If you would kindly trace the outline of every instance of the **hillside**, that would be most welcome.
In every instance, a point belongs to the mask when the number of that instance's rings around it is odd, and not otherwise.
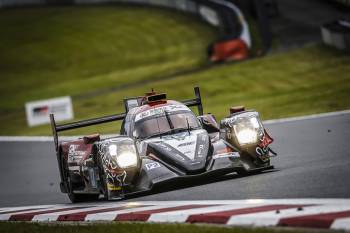
[[[205,50],[208,43],[215,38],[216,30],[190,16],[168,10],[130,7],[76,7],[3,10],[0,15],[0,24],[3,31],[0,36],[0,78],[2,83],[0,91],[0,120],[7,123],[0,125],[0,135],[51,135],[49,125],[30,128],[26,126],[24,107],[25,101],[68,95],[72,95],[76,120],[123,112],[122,98],[141,95],[152,88],[169,93],[167,97],[180,100],[191,98],[193,94],[193,86],[201,86],[205,112],[214,113],[219,119],[227,115],[229,107],[233,105],[243,105],[260,111],[263,119],[268,119],[350,109],[350,57],[346,54],[321,45],[313,45],[244,62],[222,64],[187,74],[180,71],[193,70],[206,64]],[[96,132],[115,133],[119,132],[119,123],[110,123],[105,125],[73,131],[68,134],[79,134]]]

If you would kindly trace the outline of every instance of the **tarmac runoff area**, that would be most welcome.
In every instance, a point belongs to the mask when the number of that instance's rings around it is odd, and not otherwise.
[[[101,217],[108,221],[128,221],[132,220],[156,222],[191,222],[216,223],[232,225],[276,226],[294,226],[339,229],[350,229],[350,158],[350,143],[350,111],[339,112],[268,121],[263,122],[275,141],[272,148],[280,155],[272,159],[275,170],[245,177],[240,177],[234,174],[221,178],[155,192],[149,195],[137,197],[120,202],[102,202],[77,205],[70,204],[65,194],[60,193],[58,185],[58,173],[52,138],[48,137],[0,137],[1,154],[0,159],[0,219],[4,221],[12,220],[41,221],[94,221]]]

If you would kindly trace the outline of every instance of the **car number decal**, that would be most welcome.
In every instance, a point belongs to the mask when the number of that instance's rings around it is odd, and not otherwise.
[[[147,170],[150,170],[161,167],[160,163],[156,162],[149,162],[151,163],[146,163],[145,166]]]

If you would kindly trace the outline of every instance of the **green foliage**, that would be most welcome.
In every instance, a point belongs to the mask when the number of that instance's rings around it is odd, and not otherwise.
[[[2,84],[0,88],[0,107],[2,113],[22,110],[26,101],[65,95],[78,95],[96,89],[111,87],[137,81],[148,80],[180,70],[196,67],[206,61],[206,45],[215,38],[216,30],[192,16],[181,13],[175,11],[155,8],[129,7],[121,5],[104,6],[27,8],[23,9],[4,9],[0,11],[0,80]]]

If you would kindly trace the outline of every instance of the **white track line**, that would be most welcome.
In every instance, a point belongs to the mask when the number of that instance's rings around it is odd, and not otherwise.
[[[309,115],[297,117],[283,118],[279,119],[267,120],[262,123],[266,124],[270,124],[283,123],[314,119],[330,117],[343,115],[350,114],[350,110],[343,110],[345,111],[341,111],[325,113]],[[0,136],[0,142],[53,142],[53,137],[51,136]],[[58,138],[64,141],[68,141],[76,139],[80,137],[80,138],[83,136],[62,136]],[[116,136],[114,135],[104,135],[103,138],[109,137]]]
[[[297,117],[285,118],[269,120],[264,121],[263,123],[268,125],[270,124],[283,123],[314,119],[330,117],[343,115],[350,114],[350,110],[346,110],[342,111],[333,112],[317,114]],[[53,137],[51,136],[0,136],[0,142],[53,142]],[[61,136],[58,140],[67,141],[74,140],[80,137],[80,138],[83,136]],[[103,138],[111,137],[116,135],[103,135]]]
[[[2,207],[0,211],[0,215],[4,212],[16,212],[25,211],[29,209],[40,209],[52,208],[57,206],[59,205],[38,205],[34,206],[30,206],[16,207]],[[37,210],[39,211],[41,210]]]
[[[332,112],[325,113],[315,114],[303,116],[286,118],[276,119],[271,120],[267,120],[262,123],[267,124],[283,123],[292,122],[306,120],[310,120],[314,119],[325,118],[329,117],[345,115],[350,114],[350,110],[346,110],[342,111]]]

